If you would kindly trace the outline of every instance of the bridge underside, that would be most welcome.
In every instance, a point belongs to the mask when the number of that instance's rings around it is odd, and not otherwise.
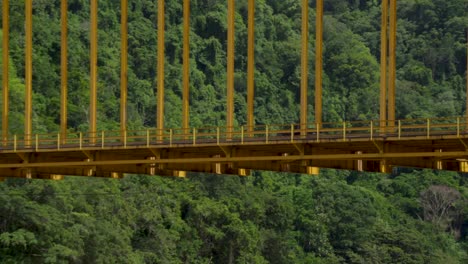
[[[244,142],[230,141],[191,144],[190,139],[169,145],[152,143],[136,142],[129,144],[114,143],[107,146],[78,146],[68,145],[58,149],[54,146],[42,148],[38,150],[33,147],[15,151],[6,149],[0,153],[0,177],[59,179],[66,175],[120,178],[125,174],[141,174],[184,177],[187,172],[197,172],[221,174],[249,175],[251,170],[260,170],[312,174],[317,174],[320,168],[328,168],[374,172],[390,172],[392,167],[404,167],[423,168],[458,171],[464,172],[468,171],[468,141],[463,138],[451,135],[436,136],[405,139],[377,137],[373,140],[365,139],[323,139],[319,141],[304,139],[290,140],[280,137],[269,139],[268,143],[255,141],[250,143],[247,138]]]

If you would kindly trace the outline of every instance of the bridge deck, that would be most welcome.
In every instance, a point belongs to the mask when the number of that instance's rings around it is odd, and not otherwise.
[[[59,134],[37,135],[28,138],[15,136],[0,146],[0,177],[59,178],[63,175],[75,175],[105,177],[120,177],[125,173],[184,176],[186,172],[204,172],[208,173],[248,175],[251,170],[264,170],[316,174],[318,168],[330,168],[377,172],[388,172],[394,166],[428,168],[461,171],[466,171],[468,158],[468,133],[458,117],[456,122],[447,122],[447,119],[436,119],[421,121],[398,121],[398,125],[382,131],[371,122],[366,126],[358,126],[350,122],[337,123],[311,127],[301,131],[297,125],[258,126],[250,130],[242,127],[234,129],[232,133],[223,128],[192,129],[189,134],[187,131],[169,129],[164,131],[148,130],[143,131],[103,132],[93,136],[80,133],[71,133],[65,136]]]

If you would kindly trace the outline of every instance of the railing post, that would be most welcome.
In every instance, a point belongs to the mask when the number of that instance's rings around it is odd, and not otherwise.
[[[127,130],[125,130],[124,133],[124,148],[128,147],[127,146]]]
[[[373,120],[371,120],[370,125],[370,139],[373,140]]]
[[[241,126],[241,144],[244,144],[244,126]]]
[[[105,134],[104,136],[104,131],[101,131],[101,139],[102,147],[103,149],[105,145],[104,141],[106,140],[104,140]]]
[[[39,143],[38,135],[37,133],[35,136],[35,141],[36,145],[35,143],[36,146],[35,147],[37,153],[39,147],[38,145]]]
[[[317,133],[316,137],[316,141],[319,142],[320,140],[320,128],[319,123],[316,123],[316,135]]]
[[[401,120],[398,120],[398,139],[402,138],[401,137]]]
[[[266,125],[265,135],[266,139],[266,143],[270,142],[269,141],[269,127],[270,126]]]
[[[147,146],[149,149],[150,141],[150,133],[148,128],[146,131],[146,136]]]
[[[428,117],[427,122],[427,138],[431,137],[430,136],[430,120]]]
[[[290,130],[291,128],[291,143],[295,142],[294,141],[294,124],[291,124]]]
[[[57,136],[57,150],[60,150],[60,133],[58,133]]]
[[[343,141],[346,141],[346,122],[343,122]]]
[[[217,127],[217,143],[219,146],[220,142],[220,129],[221,128]]]
[[[81,151],[82,148],[82,132],[80,132],[79,135],[79,147]]]
[[[174,130],[170,129],[170,147],[172,147],[173,135],[173,131]]]
[[[193,128],[193,144],[195,147],[196,143],[196,128]]]
[[[457,137],[460,137],[460,119],[461,118],[457,117]]]
[[[14,138],[14,150],[16,153],[17,147],[17,136],[15,133]]]

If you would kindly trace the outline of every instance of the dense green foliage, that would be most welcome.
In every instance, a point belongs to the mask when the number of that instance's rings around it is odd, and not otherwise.
[[[468,180],[466,175],[446,172],[399,170],[389,175],[323,170],[319,177],[261,172],[245,178],[191,174],[186,180],[143,176],[128,176],[122,180],[92,179],[69,177],[60,182],[10,179],[0,185],[0,262],[13,263],[293,263],[467,263]],[[398,4],[397,95],[397,118],[454,116],[465,114],[466,30],[468,23],[468,0],[399,0]],[[379,70],[380,0],[355,1],[327,0],[325,4],[324,51],[324,121],[378,119]],[[298,122],[300,73],[300,28],[301,6],[299,0],[256,0],[256,80],[255,115],[257,124]],[[191,33],[191,126],[223,125],[225,115],[226,49],[226,1],[210,0],[192,0]],[[129,15],[129,129],[155,126],[157,0],[132,0]],[[35,133],[58,131],[60,102],[60,33],[59,0],[51,1],[34,1],[34,52],[33,63],[34,115],[33,128]],[[98,129],[118,129],[120,54],[119,9],[121,1],[99,0],[99,64]],[[88,126],[89,66],[89,0],[69,0],[69,131],[86,131]],[[181,126],[181,105],[182,1],[166,0],[166,127]],[[24,0],[11,1],[10,133],[22,133],[24,82]],[[235,111],[237,124],[245,124],[246,108],[246,40],[247,0],[237,0],[236,5],[236,84]],[[443,213],[435,214],[426,202],[437,195],[451,201]],[[310,11],[310,35],[313,40],[315,13]],[[312,40],[309,47],[310,64],[313,65],[315,48]],[[314,71],[312,66],[308,77],[313,81]],[[310,104],[310,122],[314,110]]]

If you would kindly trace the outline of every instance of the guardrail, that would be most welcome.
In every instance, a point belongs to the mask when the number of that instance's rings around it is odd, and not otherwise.
[[[182,129],[183,128],[158,130],[154,129],[123,131],[102,131],[94,133],[86,132],[75,132],[64,135],[59,133],[51,134],[35,134],[28,137],[24,135],[14,135],[0,144],[0,151],[6,151],[31,150],[35,151],[69,149],[100,148],[143,146],[166,145],[170,147],[177,145],[189,145],[235,143],[239,144],[252,143],[266,143],[282,141],[290,142],[332,140],[345,141],[355,139],[367,139],[372,140],[380,138],[392,138],[396,139],[421,138],[442,135],[453,135],[458,137],[468,134],[468,124],[464,118],[459,117],[451,118],[413,119],[402,120],[326,122],[321,124],[307,124],[303,126],[299,124],[281,124],[259,125],[252,127],[245,126],[233,127],[231,131],[224,127],[213,127]]]

